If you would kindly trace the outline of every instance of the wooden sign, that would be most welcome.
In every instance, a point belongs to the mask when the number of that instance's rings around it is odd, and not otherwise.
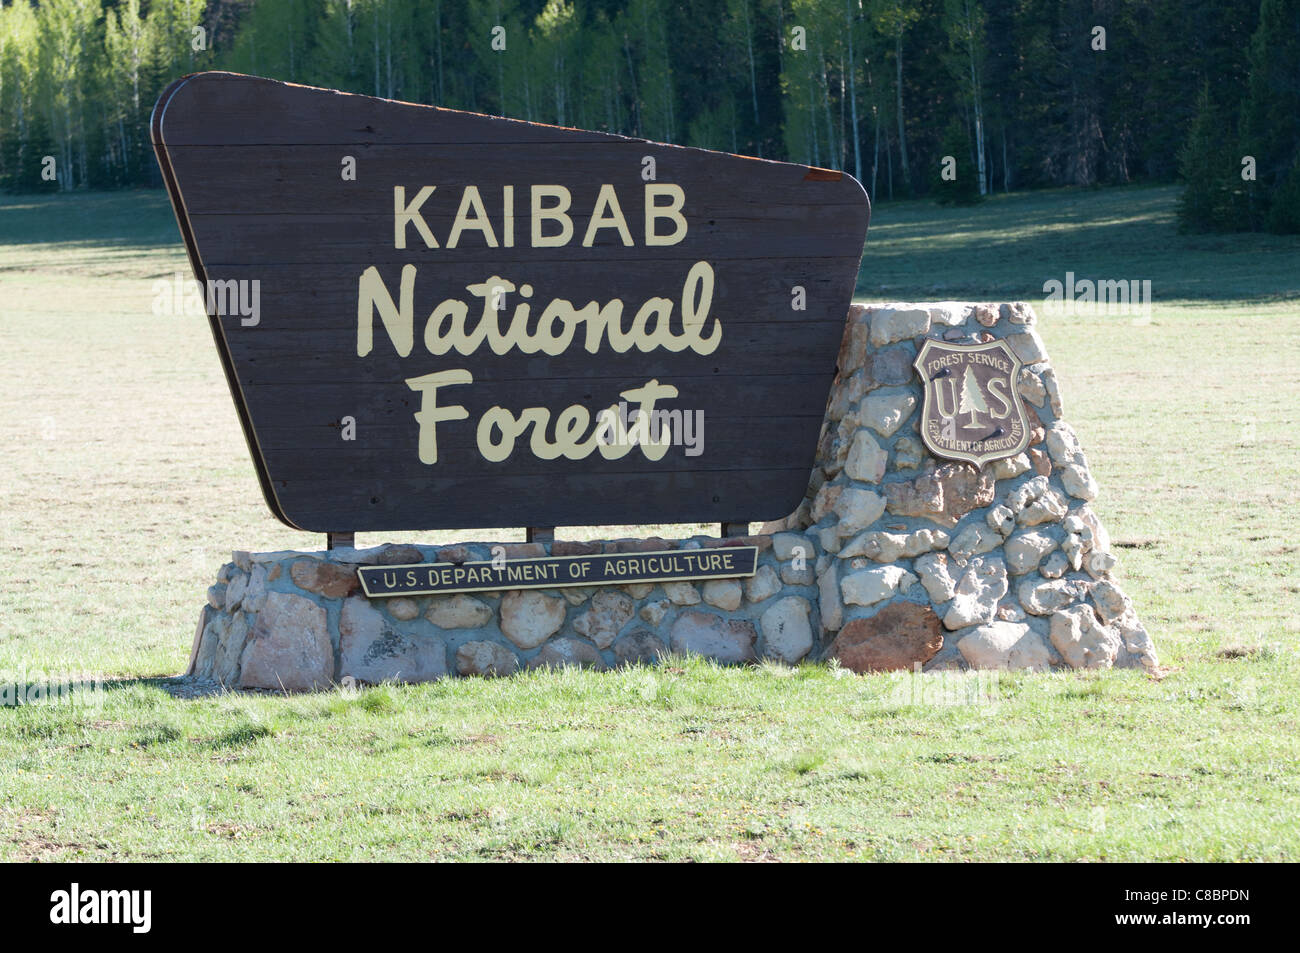
[[[268,505],[288,525],[319,532],[755,520],[787,516],[804,495],[867,229],[869,202],[857,180],[838,172],[353,95],[226,73],[199,73],[171,84],[155,108],[151,134]]]
[[[728,547],[719,549],[562,557],[542,557],[474,562],[362,567],[357,570],[366,595],[371,598],[461,592],[645,583],[753,576],[756,570],[758,547]]]

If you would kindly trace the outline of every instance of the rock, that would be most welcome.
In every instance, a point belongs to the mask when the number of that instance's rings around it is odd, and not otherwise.
[[[585,603],[598,589],[592,586],[567,586],[559,588],[560,595],[572,606],[579,606]]]
[[[811,605],[807,599],[797,596],[789,596],[779,600],[764,612],[759,622],[764,639],[764,655],[794,664],[807,655],[813,645],[813,634],[810,619]]]
[[[884,437],[891,437],[910,416],[916,405],[916,398],[909,392],[885,392],[869,396],[862,402],[861,411],[862,422]]]
[[[871,355],[870,376],[874,385],[895,386],[910,384],[915,374],[913,363],[915,352],[907,345],[877,350]]]
[[[1017,381],[1017,390],[1023,398],[1038,407],[1043,407],[1047,396],[1046,389],[1040,377],[1028,368],[1023,368]]]
[[[956,536],[947,547],[949,554],[962,565],[973,556],[989,553],[1003,544],[1003,538],[999,533],[979,523],[971,523]]]
[[[503,544],[502,548],[507,559],[540,558],[547,555],[545,547],[541,542]],[[620,552],[624,550],[613,550]]]
[[[215,609],[220,610],[224,609],[226,594],[228,588],[227,584],[216,584],[209,587],[206,594],[208,605]]]
[[[665,594],[673,604],[681,606],[698,604],[701,600],[700,593],[691,582],[666,582],[663,587]]]
[[[856,432],[845,463],[845,471],[852,480],[875,484],[879,483],[886,470],[888,455],[867,429],[863,429]]]
[[[1134,656],[1147,671],[1154,672],[1158,669],[1158,660],[1154,646],[1146,629],[1139,621],[1135,612],[1131,608],[1113,623],[1113,627],[1122,640],[1127,651]]]
[[[1067,579],[1057,579],[1040,583],[1034,577],[1030,577],[1020,583],[1017,592],[1019,602],[1026,611],[1034,615],[1048,615],[1081,597],[1084,593],[1075,582]]]
[[[290,575],[295,585],[304,590],[316,593],[330,599],[341,599],[360,589],[360,583],[355,567],[351,565],[328,562],[309,558],[296,560],[290,567]]]
[[[870,344],[877,348],[899,341],[925,335],[930,329],[931,318],[928,309],[914,308],[901,309],[879,308],[872,313],[870,321]]]
[[[1051,670],[1051,653],[1041,637],[1025,624],[999,621],[980,626],[961,638],[956,647],[972,668],[984,670],[1026,670],[1044,673]]]
[[[995,492],[995,482],[990,475],[967,463],[947,463],[910,481],[884,483],[888,511],[897,515],[923,517],[950,529],[969,511],[992,503]]]
[[[806,559],[815,558],[815,550],[810,539],[802,533],[786,533],[776,534],[772,539],[772,550],[778,560],[785,561],[801,556]]]
[[[652,583],[635,583],[622,586],[621,589],[635,600],[639,600],[649,596],[656,586]]]
[[[434,637],[412,636],[396,632],[389,627],[380,611],[363,596],[352,596],[345,601],[340,614],[340,677],[351,676],[359,682],[374,684],[386,681],[409,683],[425,682],[442,677],[447,674],[446,647],[442,640]]]
[[[486,625],[493,619],[494,613],[493,608],[474,597],[463,593],[435,597],[424,615],[427,620],[442,629],[474,629]]]
[[[925,451],[921,442],[912,437],[904,436],[895,441],[894,450],[895,468],[900,469],[915,469],[919,467],[925,458]]]
[[[1032,326],[1036,324],[1036,316],[1031,306],[1025,302],[1003,303],[999,308],[1001,316],[1011,324]]]
[[[907,534],[872,531],[865,532],[856,537],[840,551],[840,558],[850,558],[854,556],[865,556],[879,562],[894,562],[901,558],[911,558],[947,546],[949,542],[948,534],[940,530],[923,529]]]
[[[238,609],[248,585],[249,577],[246,573],[241,572],[233,576],[226,587],[224,609],[228,613],[232,613]]]
[[[1004,555],[1009,572],[1014,575],[1021,575],[1036,570],[1040,562],[1046,555],[1056,548],[1057,541],[1046,533],[1039,531],[1019,532],[1007,539],[1005,544]]]
[[[1008,622],[1022,622],[1027,618],[1026,614],[1022,608],[1014,602],[999,604],[996,619]]]
[[[844,602],[851,605],[870,606],[905,591],[918,581],[918,577],[898,565],[887,565],[881,567],[854,572],[841,579],[841,592]]]
[[[554,540],[551,546],[551,555],[556,556],[587,556],[601,553],[602,547],[599,542],[569,541]]]
[[[616,641],[613,646],[613,652],[619,666],[638,664],[653,664],[669,651],[664,642],[652,633],[644,629],[636,629]]]
[[[1034,526],[1050,522],[1057,522],[1064,518],[1068,508],[1065,498],[1057,490],[1049,488],[1037,499],[1027,505],[1018,515],[1018,522],[1023,526]]]
[[[436,554],[438,562],[447,562],[455,564],[462,564],[472,558],[469,548],[464,545],[453,545],[439,548]]]
[[[242,688],[282,689],[289,692],[328,688],[334,679],[334,658],[325,609],[305,597],[289,593],[269,592],[242,653],[238,685]]]
[[[1031,462],[1033,468],[1037,474],[1045,477],[1049,477],[1053,470],[1052,464],[1047,453],[1038,448],[1030,448],[1026,453]]]
[[[234,564],[240,570],[246,573],[251,572],[251,556],[249,552],[245,551],[232,551],[232,560]]]
[[[514,590],[506,593],[502,600],[500,626],[503,633],[520,649],[529,649],[540,645],[563,626],[565,620],[566,604],[562,598],[547,596],[535,590]]]
[[[1048,360],[1044,344],[1036,331],[1031,328],[1019,333],[1007,335],[1004,339],[1023,364],[1032,364]]]
[[[778,593],[783,586],[776,573],[770,565],[763,565],[758,568],[755,574],[744,582],[745,598],[752,603],[759,603]]]
[[[606,667],[598,650],[588,643],[572,638],[565,637],[549,641],[542,648],[526,665],[531,670],[547,668],[553,669],[571,667],[589,668],[603,671]]]
[[[657,628],[666,616],[672,605],[668,599],[661,599],[648,603],[642,607],[639,614],[642,619]]]
[[[880,518],[885,509],[885,498],[872,491],[855,487],[845,487],[838,497],[835,510],[840,519],[836,530],[841,537],[851,536],[866,528]]]
[[[1072,668],[1095,669],[1106,669],[1113,666],[1122,644],[1118,633],[1098,620],[1091,606],[1085,605],[1076,605],[1054,612],[1051,617],[1050,638],[1053,645]]]
[[[1059,420],[1046,432],[1045,446],[1054,464],[1063,467],[1073,464],[1086,464],[1086,460],[1074,429],[1068,424]]]
[[[943,620],[944,626],[951,630],[975,624],[992,622],[995,617],[998,603],[1008,590],[1006,566],[1002,559],[995,557],[977,557],[972,560],[957,585],[953,599]]]
[[[714,614],[697,611],[689,611],[682,614],[673,624],[670,635],[670,641],[673,651],[682,654],[696,654],[705,656],[724,663],[739,663],[755,660],[754,646],[756,631],[751,622],[737,619],[726,620]]]
[[[1081,569],[1083,557],[1087,549],[1080,535],[1076,533],[1068,533],[1060,546],[1067,559],[1069,566],[1075,570]]]
[[[844,489],[842,485],[827,483],[816,492],[811,509],[810,516],[814,523],[820,522],[829,514],[836,511],[839,498]]]
[[[1014,529],[1016,514],[1006,505],[1000,504],[991,508],[986,515],[986,521],[989,527],[1004,537],[1009,535]]]
[[[1032,465],[1028,454],[1023,452],[1014,456],[1000,459],[991,463],[989,467],[993,477],[999,480],[1012,479],[1030,470]]]
[[[248,584],[241,601],[241,607],[245,613],[256,614],[262,610],[268,590],[268,581],[271,577],[268,566],[263,564],[255,564],[250,574]]]
[[[836,562],[832,560],[818,576],[819,597],[819,612],[823,630],[827,632],[838,631],[842,625],[843,607]]]
[[[1058,550],[1051,553],[1038,568],[1039,573],[1046,579],[1058,579],[1070,568],[1068,560],[1064,553]]]
[[[390,566],[399,565],[418,565],[425,562],[424,556],[421,550],[414,546],[409,545],[385,544],[374,557],[374,564]]]
[[[394,619],[400,621],[409,621],[416,618],[420,613],[419,607],[414,599],[399,597],[384,600],[389,615]]]
[[[973,316],[979,324],[985,327],[992,327],[999,321],[1000,314],[987,304],[977,304],[973,309]]]
[[[1086,466],[1075,463],[1064,466],[1060,472],[1060,478],[1065,489],[1070,495],[1082,500],[1089,501],[1096,499],[1099,493],[1099,486]]]
[[[1122,616],[1132,611],[1132,602],[1112,581],[1106,580],[1097,581],[1091,588],[1090,596],[1096,608],[1096,613],[1103,623],[1110,625]]]
[[[913,565],[932,602],[937,604],[945,602],[954,596],[958,579],[954,575],[952,562],[947,553],[931,553],[917,559]]]
[[[1112,554],[1104,552],[1092,552],[1085,557],[1085,567],[1090,576],[1096,579],[1102,579],[1112,571],[1117,564],[1117,559]]]
[[[1042,377],[1047,394],[1050,408],[1054,417],[1059,418],[1064,416],[1063,404],[1059,389],[1059,385],[1053,369],[1049,367],[1044,370]]]
[[[246,616],[241,613],[214,621],[223,623],[215,630],[218,640],[213,658],[212,676],[223,685],[235,684],[244,654],[247,648],[250,629]],[[330,672],[332,676],[332,651],[330,661]]]
[[[916,666],[923,666],[935,656],[943,646],[944,638],[939,618],[930,607],[907,602],[900,602],[886,606],[873,616],[848,622],[831,645],[829,656],[838,660],[842,666],[858,673],[897,670],[911,670]]]
[[[574,621],[574,631],[594,642],[597,648],[604,649],[610,647],[620,631],[633,617],[635,610],[635,603],[629,595],[613,589],[603,588],[594,596],[590,609]],[[736,584],[738,606],[739,602],[739,584]]]
[[[458,648],[456,655],[456,665],[458,673],[463,676],[495,677],[512,675],[519,669],[519,660],[515,653],[500,643],[484,641],[473,641],[465,643]]]
[[[787,563],[781,565],[780,574],[781,580],[788,586],[805,586],[812,585],[815,580],[814,571],[812,565],[806,565],[801,569],[795,569],[793,563]]]
[[[942,325],[946,327],[959,327],[965,324],[968,316],[969,306],[956,302],[945,302],[935,305],[930,305],[928,309],[930,315],[932,327],[936,325]]]

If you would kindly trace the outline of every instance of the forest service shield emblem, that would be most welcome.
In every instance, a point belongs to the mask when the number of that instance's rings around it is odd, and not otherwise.
[[[914,363],[923,383],[924,399],[920,431],[926,446],[935,456],[972,462],[978,466],[1020,453],[1029,444],[1029,430],[1026,412],[1016,387],[1022,364],[1006,343],[1000,340],[978,345],[955,345],[936,340],[927,340]]]

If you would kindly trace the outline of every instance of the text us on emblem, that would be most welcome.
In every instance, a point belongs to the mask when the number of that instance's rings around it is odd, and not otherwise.
[[[923,383],[924,397],[920,430],[926,446],[935,456],[972,462],[978,466],[1020,453],[1029,443],[1028,419],[1016,386],[1022,367],[1020,360],[1003,340],[975,345],[957,345],[931,339],[926,341],[914,363]]]

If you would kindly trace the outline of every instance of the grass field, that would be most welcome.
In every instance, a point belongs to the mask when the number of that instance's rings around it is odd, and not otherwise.
[[[1078,277],[1151,279],[1155,304],[1149,324],[1120,317],[1045,317],[1040,327],[1103,495],[1096,507],[1119,547],[1122,579],[1152,633],[1169,673],[1157,680],[1135,672],[986,678],[981,704],[960,704],[974,680],[851,675],[824,667],[720,669],[694,660],[605,674],[562,672],[294,697],[231,694],[177,698],[167,677],[184,667],[203,592],[232,549],[318,548],[321,539],[287,529],[266,514],[204,319],[152,315],[153,281],[186,268],[174,221],[161,193],[0,198],[0,446],[0,674],[8,681],[89,671],[104,676],[104,691],[87,702],[0,708],[0,859],[815,859],[1280,860],[1300,857],[1300,547],[1293,520],[1300,506],[1300,241],[1259,236],[1180,237],[1173,228],[1174,190],[1132,188],[1000,196],[973,211],[900,203],[877,211],[858,291],[863,300],[1041,298],[1044,280]]]

